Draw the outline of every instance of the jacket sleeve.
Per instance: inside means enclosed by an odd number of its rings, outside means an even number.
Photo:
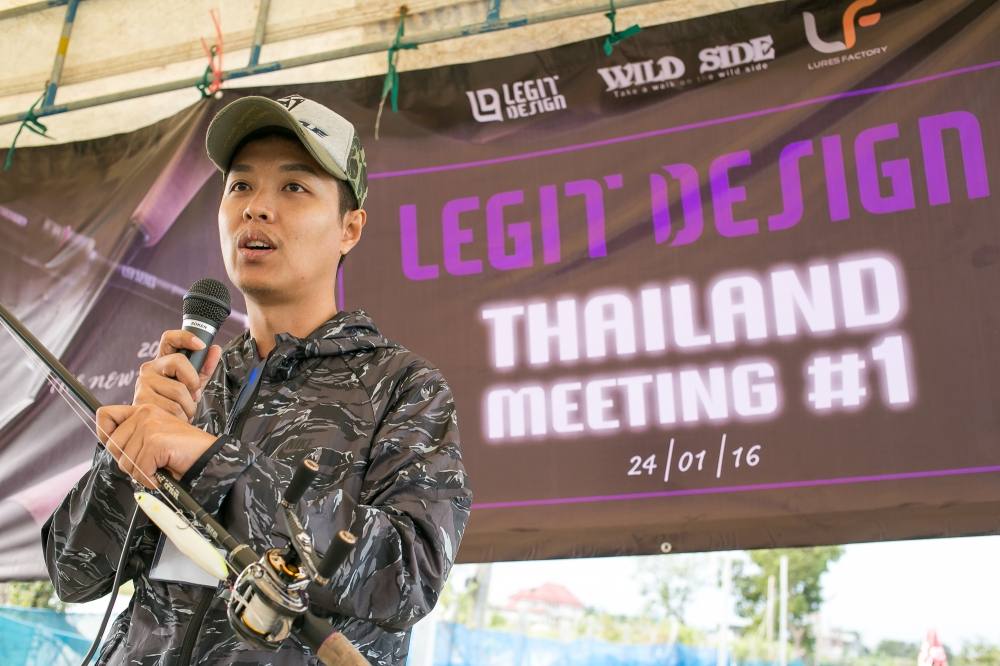
[[[432,610],[457,554],[471,508],[472,495],[462,460],[454,399],[444,378],[434,370],[420,369],[410,375],[384,417],[374,437],[360,505],[356,509],[353,531],[359,540],[353,551],[353,562],[333,584],[338,602],[334,612],[369,619],[391,629],[406,629]]]
[[[110,592],[131,516],[136,505],[131,482],[107,451],[100,447],[95,457],[94,464],[70,491],[42,528],[41,535],[46,565],[57,595],[62,601],[73,602],[91,601]],[[126,564],[125,580],[131,579],[141,567],[151,561],[158,531],[142,514],[136,532],[140,539]]]
[[[412,368],[402,380],[372,438],[364,479],[352,525],[343,507],[352,503],[340,487],[322,498],[323,513],[310,512],[310,530],[331,534],[340,529],[349,529],[359,538],[346,565],[336,574],[325,594],[313,596],[329,613],[368,620],[388,630],[405,630],[433,609],[456,555],[469,516],[472,498],[461,456],[457,418],[452,392],[441,374],[432,368]],[[269,459],[257,447],[230,436],[222,436],[184,479],[190,482],[191,495],[210,511],[217,511],[237,478],[247,472],[266,479],[288,481],[292,468],[287,461]],[[317,526],[316,519],[326,520],[327,524]]]

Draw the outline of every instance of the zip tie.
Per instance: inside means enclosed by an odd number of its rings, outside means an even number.
[[[202,36],[201,43],[208,59],[208,64],[203,73],[201,82],[195,85],[204,99],[212,95],[222,88],[223,76],[223,35],[221,29],[220,20],[217,9],[211,9],[210,15],[214,24],[216,35],[216,42],[210,48]]]
[[[614,0],[609,0],[610,11],[604,15],[609,19],[611,26],[610,34],[604,39],[603,49],[607,57],[612,55],[614,45],[638,33],[642,28],[636,23],[620,33],[616,31],[616,23],[615,19],[617,12],[614,5]]]
[[[45,96],[45,91],[41,96],[33,103],[26,113],[26,117],[19,126],[11,145],[7,152],[3,167],[3,171],[7,171],[11,168],[18,138],[25,127],[42,137],[52,140],[54,138],[47,134],[47,127],[39,121],[35,111],[36,107],[41,103]],[[47,89],[48,83],[45,84]]]
[[[389,48],[387,52],[388,67],[386,76],[384,80],[381,98],[375,124],[375,139],[379,139],[379,130],[381,118],[387,96],[390,97],[392,112],[398,112],[398,101],[399,77],[397,69],[398,53],[400,49],[416,49],[418,44],[402,44],[401,40],[405,32],[405,20],[408,10],[404,4],[400,9],[400,16],[399,23],[393,44]]]

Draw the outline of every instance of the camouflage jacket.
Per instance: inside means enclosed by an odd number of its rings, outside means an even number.
[[[443,375],[420,357],[382,336],[365,312],[340,312],[304,340],[283,333],[263,366],[255,394],[239,419],[231,414],[239,391],[258,362],[255,345],[248,333],[230,343],[203,396],[194,424],[220,437],[182,480],[193,496],[239,539],[260,553],[283,543],[284,520],[276,520],[278,501],[302,457],[312,454],[320,464],[319,476],[298,505],[318,547],[328,544],[336,530],[350,528],[359,539],[348,561],[325,588],[310,588],[311,611],[329,619],[374,665],[404,663],[412,625],[433,608],[453,562],[469,515],[471,495],[461,458],[454,400]],[[136,588],[130,607],[117,618],[102,649],[99,664],[173,665],[178,664],[316,664],[316,657],[292,637],[276,652],[262,652],[239,640],[226,621],[225,585],[213,588],[151,580],[149,573],[160,532],[144,521],[127,568]],[[132,484],[105,451],[99,450],[94,466],[73,488],[42,529],[46,565],[60,599],[84,602],[109,593],[134,502]]]

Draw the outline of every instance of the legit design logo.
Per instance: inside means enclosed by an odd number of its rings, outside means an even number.
[[[810,12],[803,12],[803,17],[807,39],[811,47],[817,51],[824,53],[836,53],[853,48],[857,41],[855,21],[859,27],[871,27],[878,23],[881,17],[879,12],[858,16],[859,12],[875,4],[878,0],[856,0],[848,6],[843,15],[842,21],[844,41],[837,41],[827,42],[819,36],[815,16]]]
[[[560,93],[557,86],[558,74],[535,79],[502,84],[501,89],[487,88],[466,92],[474,119],[481,123],[518,119],[567,108],[565,97]]]

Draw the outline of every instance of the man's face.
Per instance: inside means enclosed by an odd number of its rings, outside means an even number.
[[[224,262],[230,279],[250,299],[261,304],[289,302],[320,293],[332,293],[337,263],[342,249],[347,250],[358,240],[345,233],[339,213],[339,197],[337,181],[320,166],[298,141],[274,135],[249,142],[239,150],[232,161],[219,209],[219,229]]]

